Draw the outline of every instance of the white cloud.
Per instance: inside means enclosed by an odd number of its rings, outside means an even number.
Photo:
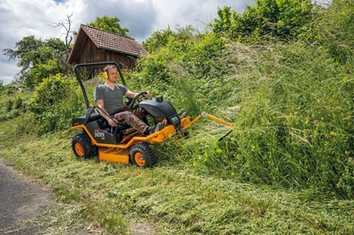
[[[8,61],[7,57],[3,53],[3,49],[8,48],[13,48],[16,42],[25,36],[34,35],[35,37],[44,39],[52,37],[62,37],[64,32],[61,29],[54,27],[54,24],[65,19],[65,16],[71,12],[80,11],[83,7],[82,1],[69,1],[59,4],[58,4],[51,0],[31,0],[33,1],[20,0],[12,1],[10,0],[0,1],[0,53],[1,51],[0,60],[0,79],[7,83],[11,80],[13,80],[20,69],[16,66],[14,61]],[[80,19],[73,15],[73,20],[77,27],[79,20]],[[79,19],[76,22],[75,19]]]
[[[190,25],[192,25],[200,30],[204,29],[210,22],[216,16],[218,7],[226,5],[230,6],[238,11],[241,11],[245,9],[247,5],[249,5],[255,2],[255,0],[237,0],[239,1],[231,0],[185,0],[173,1],[157,0],[153,0],[154,5],[157,11],[157,22],[154,27],[154,29],[159,29],[164,28],[168,25],[172,27]]]
[[[1,70],[0,76],[0,80],[1,80],[6,84],[14,80],[15,76],[20,70],[21,69],[14,64],[15,63],[10,63],[7,61],[1,61],[0,59],[0,72]]]
[[[129,29],[131,35],[139,40],[143,40],[154,30],[164,28],[168,25],[173,27],[178,26],[192,25],[200,29],[204,28],[215,15],[218,7],[224,5],[229,5],[238,10],[244,9],[246,5],[256,0],[177,0],[173,1],[163,0],[102,0],[98,1],[90,0],[25,0],[0,0],[0,50],[7,48],[13,48],[16,42],[25,36],[33,35],[38,38],[63,37],[65,32],[58,28],[52,27],[55,23],[65,20],[66,16],[72,14],[73,30],[77,30],[80,24],[85,24],[93,20],[98,16],[109,15],[118,17],[121,21],[122,25]],[[14,62],[8,62],[5,56],[1,52],[0,59],[0,80],[6,80],[15,76],[19,69],[14,64]]]

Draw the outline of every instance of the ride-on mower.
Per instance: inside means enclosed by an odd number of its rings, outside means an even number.
[[[82,79],[83,74],[89,74],[87,81],[95,77],[92,74],[103,66],[112,64],[116,66],[122,82],[125,86],[126,84],[119,65],[115,62],[100,62],[96,63],[88,63],[78,64],[73,68],[78,82],[81,88],[86,107],[86,115],[72,119],[72,128],[80,130],[81,133],[76,134],[72,139],[72,149],[77,158],[82,159],[88,159],[94,157],[100,161],[106,161],[126,164],[133,163],[140,167],[152,167],[157,161],[156,157],[149,146],[151,144],[157,144],[165,141],[178,132],[182,134],[186,134],[185,130],[198,120],[202,115],[193,118],[183,113],[177,113],[172,104],[160,97],[149,97],[146,92],[141,92],[132,99],[128,99],[126,106],[128,110],[134,113],[139,113],[142,120],[149,125],[153,125],[164,119],[167,121],[167,125],[162,129],[154,133],[145,136],[140,134],[128,125],[121,123],[114,127],[109,126],[106,120],[103,116],[103,111],[99,112],[99,108],[94,105],[90,105],[85,86]],[[217,122],[227,127],[232,127],[232,124],[211,115],[206,114],[209,119]],[[110,113],[109,115],[113,115],[116,113]]]

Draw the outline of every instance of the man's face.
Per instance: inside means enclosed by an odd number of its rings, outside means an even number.
[[[117,81],[118,79],[118,72],[116,68],[112,68],[108,70],[108,80],[113,83]]]

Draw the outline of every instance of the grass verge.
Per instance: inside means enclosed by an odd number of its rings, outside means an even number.
[[[15,135],[15,121],[11,120],[0,123],[1,151],[1,157],[14,164],[16,168],[38,178],[53,189],[59,200],[72,204],[79,204],[81,208],[80,216],[86,220],[96,222],[113,234],[124,234],[129,233],[129,223],[144,221],[163,234],[226,234],[273,233],[354,234],[354,204],[352,200],[340,200],[323,195],[314,193],[310,190],[297,192],[257,185],[241,183],[234,179],[228,180],[197,174],[182,162],[175,163],[173,155],[152,169],[139,169],[132,166],[126,166],[114,165],[92,161],[78,161],[73,158],[70,148],[70,132],[64,132],[48,135],[40,138],[29,135]]]

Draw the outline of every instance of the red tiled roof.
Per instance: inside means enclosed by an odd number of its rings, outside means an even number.
[[[111,33],[105,32],[89,26],[85,25],[81,25],[80,29],[82,29],[95,45],[98,49],[99,48],[116,51],[127,54],[139,57],[140,56],[146,52],[142,45],[137,42],[133,39],[126,37],[121,36]]]

